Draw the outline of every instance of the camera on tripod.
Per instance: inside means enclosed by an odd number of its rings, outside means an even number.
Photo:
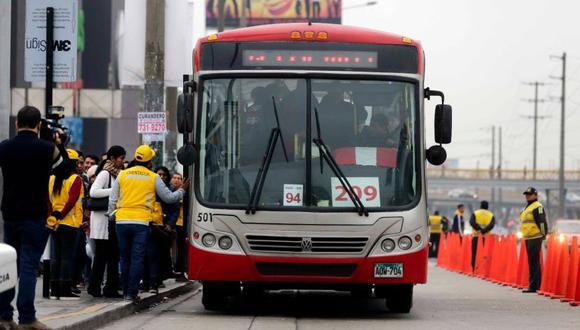
[[[42,123],[40,133],[41,138],[48,141],[55,142],[54,137],[58,135],[63,145],[67,145],[70,139],[69,129],[61,124],[59,121],[65,118],[64,110],[64,106],[50,106],[47,110],[46,118],[41,120]]]

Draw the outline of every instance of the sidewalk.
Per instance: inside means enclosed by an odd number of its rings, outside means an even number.
[[[173,298],[190,291],[194,290],[200,286],[198,282],[176,282],[172,280],[163,281],[167,288],[160,289],[158,295],[147,293],[140,294],[142,301],[138,306],[120,299],[94,298],[87,294],[83,289],[80,300],[72,301],[51,300],[42,298],[42,279],[39,277],[37,287],[37,296],[35,304],[37,311],[37,318],[42,322],[54,329],[96,329],[110,322],[117,320],[165,300]],[[15,318],[17,321],[17,314]]]

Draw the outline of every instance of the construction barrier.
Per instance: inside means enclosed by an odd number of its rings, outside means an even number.
[[[523,289],[529,287],[529,275],[528,258],[524,240],[518,240],[516,235],[487,235],[483,237],[461,236],[455,233],[449,233],[445,236],[442,232],[440,240],[440,247],[437,258],[437,266],[447,270],[483,279],[500,285]],[[538,294],[561,300],[573,306],[580,306],[580,252],[579,241],[575,236],[571,241],[562,236],[549,235],[546,242],[546,260],[544,260],[543,248],[540,254],[540,262],[542,274],[542,282]],[[472,242],[477,238],[477,251],[475,259],[475,265],[472,266]]]

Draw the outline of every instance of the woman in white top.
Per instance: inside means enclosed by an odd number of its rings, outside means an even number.
[[[119,276],[118,272],[119,254],[118,244],[113,226],[109,226],[109,221],[105,210],[100,211],[91,211],[90,222],[90,237],[95,243],[95,253],[89,286],[87,292],[94,297],[123,298],[118,292]],[[120,146],[113,146],[108,150],[106,160],[102,161],[98,168],[96,178],[90,189],[90,198],[95,199],[104,198],[108,198],[111,192],[112,185],[120,171],[124,168],[124,163],[126,152],[124,148]],[[105,268],[107,269],[107,281],[101,293],[101,288],[104,276]]]

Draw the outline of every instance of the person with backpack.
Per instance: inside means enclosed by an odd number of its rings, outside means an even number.
[[[87,206],[91,210],[90,231],[90,237],[95,243],[95,253],[89,286],[87,292],[94,297],[123,298],[118,292],[119,282],[119,274],[118,270],[119,260],[119,249],[116,235],[114,222],[110,222],[107,213],[109,198],[111,192],[112,184],[116,179],[119,173],[124,167],[126,152],[124,148],[120,146],[112,146],[107,152],[106,160],[102,161],[97,170],[97,175],[90,189],[90,199]],[[101,290],[104,278],[105,268],[107,271],[107,280],[103,289]]]

